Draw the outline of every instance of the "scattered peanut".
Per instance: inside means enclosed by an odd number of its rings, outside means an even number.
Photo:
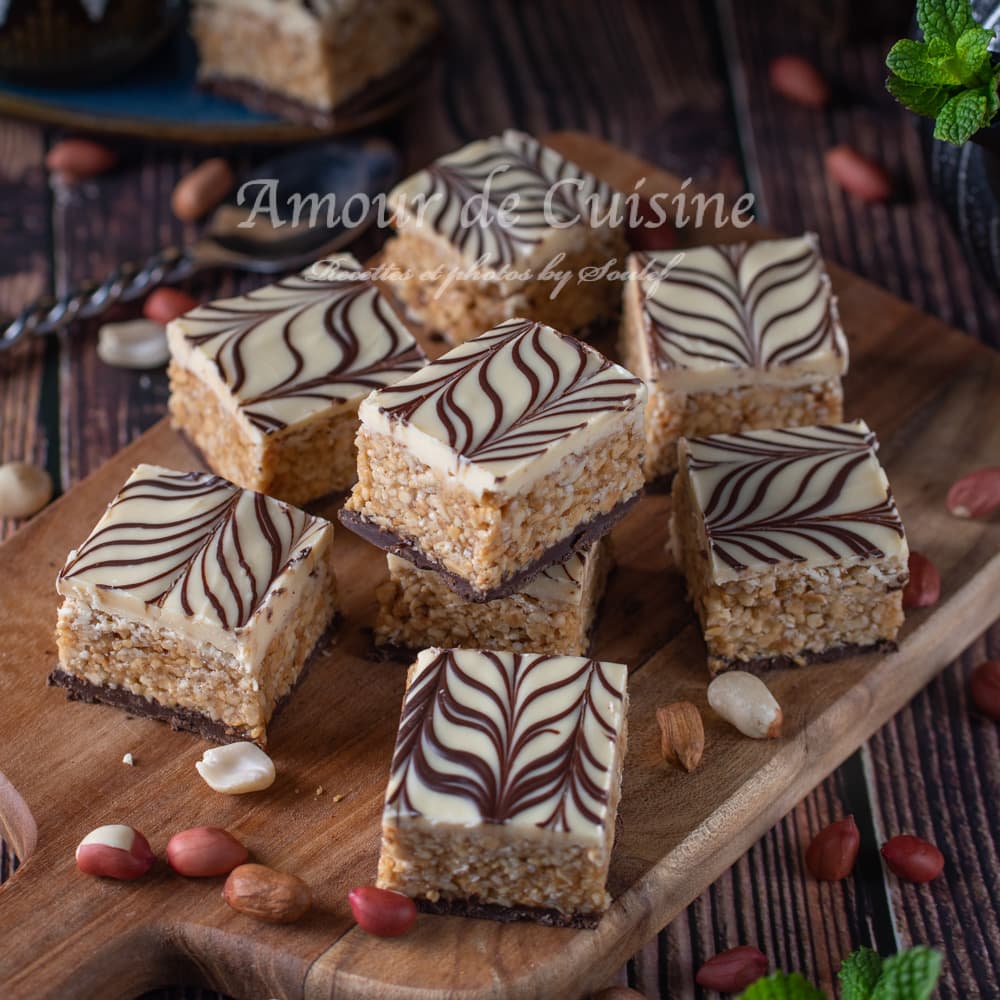
[[[982,713],[992,719],[1000,720],[1000,661],[993,660],[981,663],[972,672],[970,679],[970,691],[973,701]]]
[[[916,883],[928,882],[936,878],[942,873],[944,865],[944,856],[936,846],[920,838],[910,835],[899,835],[892,838],[883,845],[881,852],[890,870],[899,878]]]
[[[52,494],[52,481],[48,473],[42,468],[24,462],[10,462],[0,466],[0,517],[17,518],[28,518],[40,510],[50,501]]]
[[[904,608],[919,608],[935,605],[939,599],[941,588],[941,580],[939,572],[932,562],[921,553],[911,550],[908,561],[909,579],[903,590],[902,601]]]
[[[843,819],[830,824],[814,837],[806,852],[806,865],[815,878],[822,881],[839,881],[849,876],[853,870],[860,849],[860,835],[852,814]]]
[[[155,857],[145,837],[130,826],[117,824],[99,827],[92,831],[81,841],[76,850],[76,863],[79,870],[87,874],[123,880],[137,879],[148,872],[154,863]]]
[[[845,144],[834,147],[825,153],[825,164],[827,172],[845,191],[865,201],[876,202],[888,200],[892,193],[892,186],[887,173],[879,164],[865,157],[851,146]]]
[[[758,949],[751,946],[738,946],[715,955],[700,967],[696,976],[696,983],[704,988],[730,993],[742,990],[767,973],[769,965],[767,957]]]
[[[802,57],[791,55],[774,58],[769,65],[769,79],[772,88],[784,97],[803,106],[818,109],[825,107],[830,101],[830,88],[816,67]]]
[[[134,767],[135,765],[135,760],[133,754],[130,752],[123,754],[122,763],[127,766]]]
[[[257,864],[242,864],[230,872],[223,889],[223,897],[229,906],[240,912],[265,922],[286,924],[298,921],[309,909],[312,902],[311,890],[303,881],[295,876]]]
[[[168,863],[178,874],[189,877],[207,877],[228,874],[237,866],[245,863],[249,855],[247,848],[236,838],[225,829],[214,827],[195,827],[175,834],[167,844],[166,852]]]
[[[630,213],[627,229],[627,237],[630,248],[639,251],[669,250],[677,246],[677,228],[661,206],[656,211],[648,199],[640,196],[634,214]]]
[[[66,183],[73,184],[108,171],[117,163],[117,154],[103,145],[88,139],[72,138],[58,141],[50,149],[45,158],[46,168],[52,173],[57,175]]]
[[[140,319],[117,323],[107,323],[101,326],[98,333],[97,353],[100,360],[110,366],[129,369],[149,369],[162,366],[169,360],[170,354],[163,325],[147,320]]]
[[[723,718],[746,736],[757,739],[771,739],[780,737],[783,720],[781,707],[762,680],[754,675],[741,671],[729,671],[718,676],[710,683],[707,693],[709,704]]]
[[[956,481],[949,490],[946,503],[949,511],[954,515],[961,518],[970,518],[985,517],[1000,507],[1000,467],[990,467],[975,471]]]
[[[697,768],[702,758],[704,750],[704,730],[700,712],[694,704],[685,701],[657,707],[656,714],[661,734],[661,753],[664,759],[675,764],[679,764],[686,772],[691,772]]]
[[[413,900],[400,893],[371,886],[351,889],[348,898],[353,915],[359,926],[369,934],[382,937],[396,937],[406,933],[416,920],[417,910]]]
[[[237,742],[206,750],[196,765],[199,774],[213,790],[227,794],[243,794],[266,789],[273,784],[276,774],[273,762],[264,751],[251,742]]]
[[[179,181],[173,191],[171,198],[171,206],[176,218],[189,222],[199,220],[219,204],[236,183],[232,169],[224,159],[216,157],[204,161]]]
[[[143,314],[146,318],[164,326],[181,315],[195,308],[199,304],[196,300],[181,290],[165,286],[161,286],[153,291],[146,299],[143,306]]]

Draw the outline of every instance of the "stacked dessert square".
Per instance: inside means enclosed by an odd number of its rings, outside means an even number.
[[[642,467],[644,386],[641,381],[585,344],[537,322],[513,319],[455,348],[416,373],[367,397],[359,409],[358,481],[340,516],[346,526],[411,565],[391,564],[392,590],[385,595],[378,634],[418,647],[432,644],[448,615],[461,606],[452,595],[423,613],[420,602],[447,589],[463,601],[481,604],[462,624],[463,638],[503,636],[515,648],[539,652],[583,652],[603,573],[604,552],[592,548],[638,499],[643,485]],[[568,608],[570,634],[555,621],[542,635],[530,620],[540,601]],[[398,581],[406,574],[421,590],[400,600]]]

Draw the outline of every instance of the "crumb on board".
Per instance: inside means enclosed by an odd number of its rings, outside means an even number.
[[[135,767],[135,760],[131,752],[128,752],[123,755],[122,762],[123,764],[131,767]]]

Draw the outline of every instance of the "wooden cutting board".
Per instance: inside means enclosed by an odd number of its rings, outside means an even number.
[[[344,601],[344,624],[331,650],[317,662],[270,736],[279,779],[267,793],[231,798],[212,793],[193,770],[206,744],[196,737],[104,707],[73,703],[44,682],[55,661],[56,574],[70,548],[82,540],[136,462],[149,461],[177,468],[201,467],[189,448],[163,421],[18,532],[0,551],[0,829],[24,863],[0,893],[0,991],[7,998],[131,997],[153,986],[184,982],[209,984],[239,998],[387,998],[572,997],[598,987],[930,679],[1000,613],[1000,519],[966,523],[948,515],[943,500],[953,479],[1000,456],[1000,357],[855,276],[832,269],[853,354],[846,384],[848,417],[865,417],[876,431],[912,547],[930,555],[943,575],[942,599],[935,608],[910,613],[897,654],[861,657],[771,675],[770,683],[785,711],[785,738],[776,742],[747,741],[711,714],[705,702],[705,653],[695,620],[665,554],[667,497],[648,496],[614,533],[618,557],[596,638],[598,655],[631,665],[630,747],[610,886],[616,902],[594,932],[427,916],[403,939],[378,941],[353,926],[346,893],[375,877],[380,809],[403,689],[404,666],[368,659],[374,587],[385,575],[379,552],[339,528],[337,571]],[[220,897],[221,880],[183,880],[161,864],[141,882],[118,884],[86,877],[74,869],[74,847],[91,828],[116,821],[136,825],[161,855],[172,832],[200,824],[224,825],[245,841],[259,860],[305,877],[316,893],[316,910],[291,928],[261,925],[228,909]],[[682,697],[704,708],[707,742],[704,763],[692,776],[670,768],[659,759],[655,706]],[[588,136],[561,133],[547,141],[623,190],[645,175],[645,191],[679,191],[678,179]],[[120,763],[126,751],[135,755],[135,768]]]

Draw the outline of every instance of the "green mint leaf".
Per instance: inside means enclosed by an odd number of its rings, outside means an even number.
[[[945,103],[938,114],[934,131],[934,137],[958,145],[964,144],[975,132],[989,124],[988,101],[984,92],[967,90],[957,94]]]
[[[826,995],[798,973],[789,974],[777,972],[756,981],[741,994],[740,1000],[826,1000]]]
[[[975,25],[975,21],[970,0],[917,0],[917,16],[918,24],[927,40],[939,38],[953,45],[962,33]]]
[[[869,1000],[883,972],[883,962],[877,953],[870,948],[862,947],[853,952],[845,958],[838,973],[842,994],[842,1000]]]
[[[976,26],[964,31],[955,44],[955,52],[963,80],[967,85],[974,86],[987,81],[993,75],[989,52],[989,46],[995,36],[993,31]]]
[[[912,112],[930,118],[935,118],[947,100],[955,94],[957,88],[944,86],[925,86],[906,81],[895,75],[891,75],[886,81],[886,86],[890,94]]]
[[[955,53],[950,52],[947,59],[931,57],[925,44],[909,39],[902,39],[895,43],[886,58],[886,64],[893,73],[905,81],[926,86],[959,85],[963,82],[950,64]]]
[[[987,108],[990,120],[991,122],[1000,109],[1000,66],[992,74],[989,82],[984,89],[987,102]]]
[[[928,1000],[937,984],[941,971],[942,957],[939,952],[923,946],[919,946],[902,952],[885,960],[882,975],[874,991],[871,995],[871,1000]]]

